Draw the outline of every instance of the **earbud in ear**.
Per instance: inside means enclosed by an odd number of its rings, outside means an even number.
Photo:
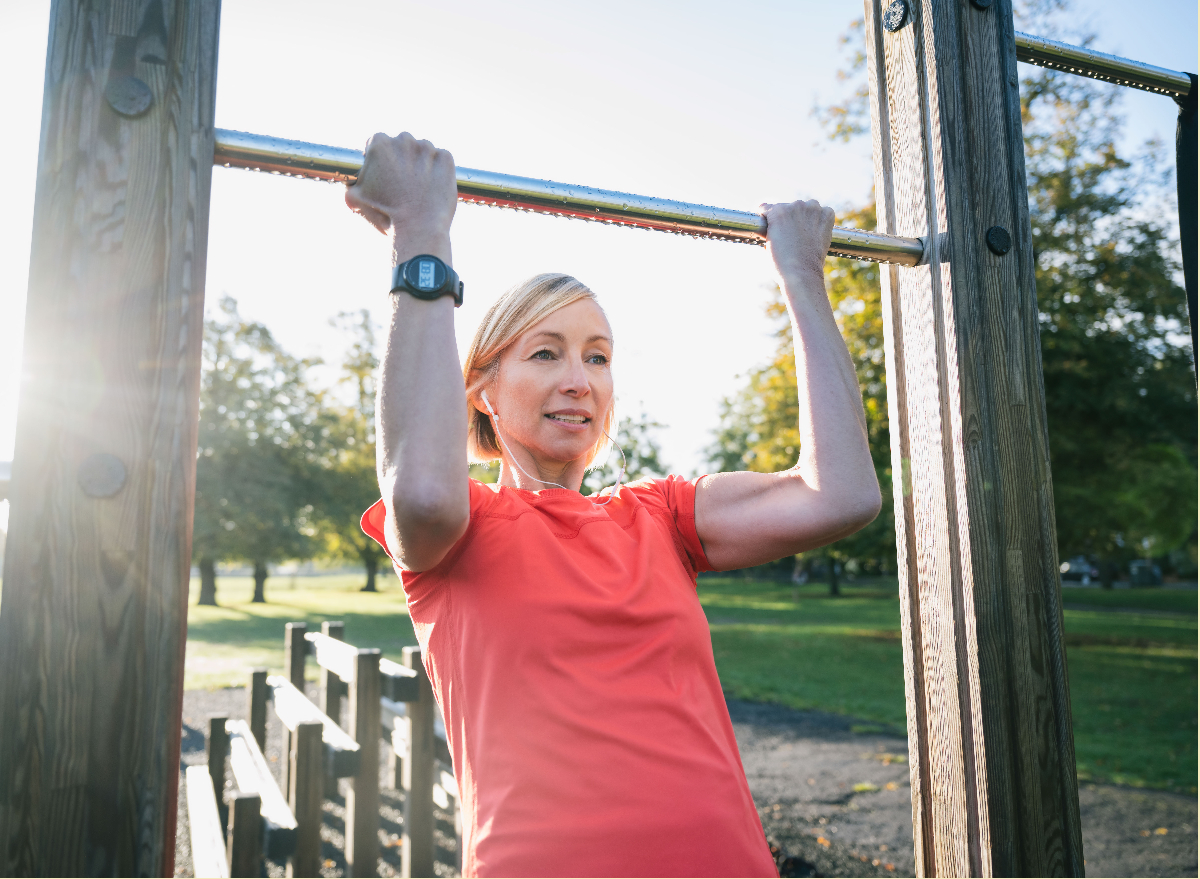
[[[481,391],[481,398],[490,415],[494,418],[498,420],[498,416],[494,411],[487,397],[486,391]]]

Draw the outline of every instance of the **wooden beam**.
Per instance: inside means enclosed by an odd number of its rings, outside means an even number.
[[[953,0],[866,0],[866,30],[879,232],[926,239],[928,260],[916,267],[881,267],[917,872],[923,876],[1084,875],[1062,618],[1015,51],[1010,0],[976,4]]]
[[[433,798],[435,751],[434,721],[435,707],[431,683],[423,667],[421,650],[417,647],[404,647],[403,652],[404,665],[417,674],[419,682],[419,696],[405,705],[405,743],[407,748],[402,767],[402,785],[405,792],[403,842],[401,857],[401,877],[433,876]]]
[[[264,851],[274,861],[281,862],[294,853],[296,847],[297,821],[284,794],[281,790],[247,723],[241,720],[231,720],[226,724],[230,735],[230,766],[235,785],[240,794],[257,794],[261,801],[260,813],[263,819]]]
[[[249,703],[248,707],[249,727],[261,751],[266,749],[266,720],[268,695],[267,686],[268,669],[259,668],[252,671],[250,688],[248,694]]]
[[[230,804],[229,823],[227,834],[227,858],[232,876],[253,879],[262,875],[263,859],[261,804],[259,795],[254,793],[237,793]]]
[[[356,877],[375,877],[377,873],[380,848],[378,837],[380,801],[379,786],[380,698],[379,649],[360,649],[356,651],[354,668],[349,676],[342,675],[349,685],[349,726],[360,748],[360,767],[347,792],[346,803],[345,854],[349,875]]]
[[[276,713],[284,727],[291,733],[295,733],[299,724],[307,722],[320,722],[323,728],[323,740],[326,751],[326,770],[332,772],[336,778],[356,776],[361,764],[359,744],[310,701],[286,679],[280,676],[269,676],[267,686],[273,690],[273,700]]]
[[[52,4],[37,175],[22,372],[0,624],[0,854],[0,875],[170,875],[173,871],[186,612],[189,578],[219,11],[219,0],[57,0]]]
[[[304,721],[299,723],[292,738],[292,749],[289,755],[291,784],[288,794],[288,801],[297,822],[297,838],[295,852],[287,867],[288,877],[315,877],[320,876],[322,807],[324,774],[323,724],[317,721]]]
[[[229,879],[230,875],[222,822],[210,778],[205,766],[189,766],[186,771],[186,789],[192,861],[194,876],[215,879]]]

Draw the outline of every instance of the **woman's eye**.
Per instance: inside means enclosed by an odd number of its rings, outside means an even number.
[[[602,354],[596,354],[589,358],[589,362],[590,362],[596,365],[606,365],[609,361],[607,357]]]
[[[536,359],[547,360],[554,358],[552,352],[547,349],[541,349],[534,354],[532,358]]]

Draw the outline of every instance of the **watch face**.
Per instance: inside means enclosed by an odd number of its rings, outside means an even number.
[[[408,266],[407,277],[408,282],[422,292],[432,292],[437,290],[444,284],[446,275],[445,269],[439,260],[432,258],[420,258]]]

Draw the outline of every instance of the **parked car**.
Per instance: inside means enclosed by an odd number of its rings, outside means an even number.
[[[1099,578],[1099,570],[1085,556],[1077,556],[1060,563],[1061,580],[1066,581],[1079,581],[1084,585],[1088,585]]]
[[[1145,587],[1162,585],[1162,573],[1160,567],[1149,560],[1140,559],[1130,562],[1130,583],[1132,587]]]

